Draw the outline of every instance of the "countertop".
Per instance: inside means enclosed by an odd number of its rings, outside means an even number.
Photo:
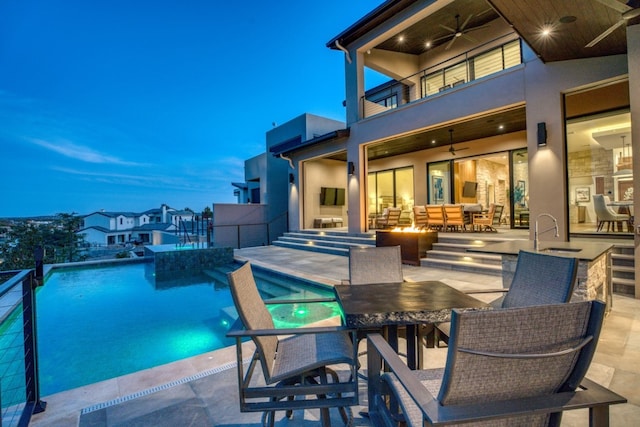
[[[588,242],[561,242],[543,241],[539,242],[539,251],[534,251],[532,240],[512,240],[493,244],[488,244],[484,247],[472,248],[467,249],[468,252],[473,252],[504,255],[510,255],[517,256],[520,250],[550,254],[551,255],[577,258],[581,260],[590,262],[595,260],[603,254],[611,249],[614,245],[610,243]]]

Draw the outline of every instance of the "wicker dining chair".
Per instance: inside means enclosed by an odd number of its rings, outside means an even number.
[[[506,292],[503,296],[490,304],[495,308],[503,308],[520,307],[534,305],[564,303],[569,301],[573,293],[576,284],[578,263],[578,258],[566,257],[534,252],[520,251],[518,255],[514,276],[509,288],[488,290],[491,292]],[[435,335],[435,342],[438,346],[441,341],[447,342],[451,326],[449,322],[436,324]],[[473,290],[467,293],[473,294],[478,292]]]
[[[227,335],[236,339],[237,366],[240,404],[240,412],[264,412],[267,424],[273,426],[276,411],[286,411],[288,417],[294,409],[319,408],[324,427],[330,425],[329,408],[338,408],[345,424],[350,421],[344,408],[358,404],[357,361],[354,332],[341,327],[312,327],[284,329],[276,329],[272,317],[260,295],[249,262],[227,274],[232,296],[243,328],[236,324]],[[245,375],[243,364],[242,338],[252,338],[256,348]],[[254,375],[259,363],[263,375],[261,379]],[[336,366],[345,371],[340,376]]]
[[[371,347],[368,356],[369,400],[369,414],[373,425],[437,426],[441,425],[518,426],[536,427],[559,426],[563,410],[589,408],[590,425],[608,425],[609,404],[626,403],[625,398],[595,383],[584,378],[594,355],[604,316],[605,304],[599,301],[585,301],[571,304],[558,304],[478,311],[453,311],[451,340],[444,369],[410,370],[394,352],[385,340],[378,334],[370,336]],[[586,389],[577,390],[580,385]]]

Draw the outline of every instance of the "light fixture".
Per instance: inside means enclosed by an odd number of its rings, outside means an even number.
[[[622,150],[617,160],[616,167],[616,171],[612,176],[624,176],[633,174],[632,167],[631,144],[625,144],[625,139],[626,135],[621,135],[622,145]],[[627,147],[630,149],[627,152]]]
[[[290,184],[294,184],[295,182],[295,175],[293,173],[289,173],[289,182]]]
[[[538,147],[543,147],[547,145],[547,139],[546,122],[542,122],[537,124],[537,143]]]
[[[350,176],[354,175],[355,171],[355,166],[353,162],[351,161],[349,161],[347,167],[348,175]]]

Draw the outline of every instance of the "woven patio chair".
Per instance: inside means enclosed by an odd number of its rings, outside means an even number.
[[[320,408],[323,427],[330,425],[329,408],[338,408],[345,424],[350,421],[344,408],[358,404],[356,365],[355,333],[342,327],[312,327],[284,329],[276,329],[270,313],[260,295],[249,262],[227,275],[232,295],[239,317],[238,322],[227,335],[236,339],[237,364],[240,406],[241,412],[264,412],[263,423],[273,426],[276,411],[284,410],[289,418],[294,409]],[[256,348],[245,375],[242,352],[242,338],[252,338]],[[262,372],[262,379],[255,373],[258,362]],[[346,371],[339,375],[336,366]],[[285,301],[293,304],[300,301]]]
[[[609,404],[626,403],[625,398],[595,383],[584,378],[593,357],[603,321],[605,304],[599,301],[586,301],[570,304],[557,304],[506,309],[473,311],[453,311],[451,340],[444,369],[409,370],[379,334],[370,335],[371,348],[368,355],[369,409],[372,425],[405,425],[411,427],[449,425],[499,426],[559,426],[563,410],[589,408],[590,426],[608,425]],[[385,370],[380,369],[383,360]]]
[[[506,295],[490,303],[495,308],[506,308],[548,304],[566,303],[570,300],[576,283],[578,263],[578,258],[557,256],[548,254],[520,251],[518,257],[513,279],[509,288],[487,290],[482,293],[495,292],[506,292]],[[441,341],[447,342],[450,331],[450,322],[445,322],[436,325],[436,333],[435,342],[438,346]],[[470,295],[479,291],[469,291]]]
[[[400,246],[383,246],[379,247],[350,247],[349,252],[349,284],[356,285],[375,283],[399,283],[404,281],[403,277],[402,266],[401,250]]]

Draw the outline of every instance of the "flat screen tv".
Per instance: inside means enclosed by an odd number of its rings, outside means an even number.
[[[341,206],[345,204],[345,188],[321,187],[320,200],[321,205],[329,206],[333,206],[340,205]]]
[[[475,198],[476,196],[477,186],[477,182],[475,182],[465,181],[464,184],[463,188],[462,197],[469,198]]]

